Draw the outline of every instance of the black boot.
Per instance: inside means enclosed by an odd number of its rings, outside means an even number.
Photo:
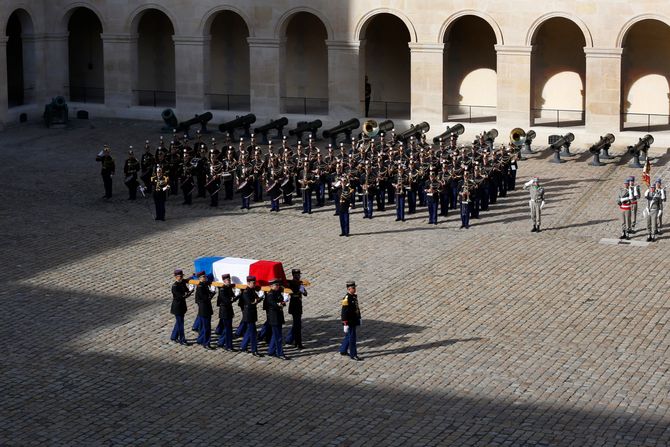
[[[532,232],[537,232],[537,227],[535,226],[534,225],[531,231]]]

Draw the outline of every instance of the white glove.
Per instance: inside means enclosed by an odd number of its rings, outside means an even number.
[[[299,289],[300,292],[304,295],[308,294],[307,293],[305,288],[302,284]]]
[[[344,333],[347,334],[349,329],[349,326],[348,325],[344,325],[343,328]]]
[[[234,294],[235,296],[239,296],[241,294],[241,290],[235,287],[234,290]]]
[[[209,288],[210,292],[214,293],[215,291],[216,293],[216,288],[215,286],[211,286],[210,284]]]
[[[195,290],[195,285],[191,284],[187,284],[187,286],[188,290],[192,292],[193,291]]]
[[[540,210],[542,210],[545,204],[545,203],[544,199],[541,203],[540,208]]]
[[[260,290],[257,294],[259,298],[263,298],[265,296],[265,292],[261,290],[261,292]]]
[[[282,293],[283,299],[283,300],[285,303],[289,302],[289,294],[287,293]]]

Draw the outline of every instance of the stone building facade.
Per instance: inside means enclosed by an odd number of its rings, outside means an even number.
[[[392,118],[399,129],[426,120],[436,133],[447,123],[464,122],[471,133],[496,126],[503,133],[514,127],[537,129],[539,135],[567,128],[589,140],[609,131],[621,137],[620,142],[637,139],[641,132],[653,132],[659,142],[670,138],[670,52],[670,3],[651,0],[556,0],[551,2],[486,0],[225,0],[161,0],[149,1],[94,0],[1,0],[0,23],[5,24],[5,35],[0,38],[0,123],[16,123],[21,113],[38,120],[45,104],[58,94],[67,97],[71,110],[86,109],[91,115],[160,119],[160,111],[171,106],[182,119],[210,109],[219,122],[251,110],[261,121],[286,115],[293,122],[320,117],[326,125],[365,115],[365,75],[372,90],[369,115],[377,119]]]

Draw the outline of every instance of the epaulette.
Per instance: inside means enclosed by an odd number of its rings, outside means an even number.
[[[345,296],[342,301],[342,306],[348,306],[349,302],[348,301],[348,296]]]

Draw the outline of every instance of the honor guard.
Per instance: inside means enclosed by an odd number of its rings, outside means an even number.
[[[647,242],[656,241],[656,236],[658,233],[658,222],[659,214],[662,209],[662,202],[663,200],[661,191],[656,189],[656,183],[650,185],[650,189],[645,192],[645,196],[647,203],[643,213],[646,218],[647,234],[648,232]]]
[[[222,164],[214,157],[212,157],[209,167],[208,178],[206,185],[206,189],[210,195],[210,207],[218,207],[219,192],[221,188],[221,175],[223,168]]]
[[[112,197],[112,178],[114,174],[115,170],[115,164],[113,159],[111,155],[111,150],[109,146],[105,145],[96,157],[96,161],[101,163],[101,174],[103,182],[105,194],[102,198],[108,199]]]
[[[268,310],[268,320],[272,332],[272,336],[268,348],[268,355],[277,357],[288,360],[283,351],[283,340],[282,327],[285,321],[284,316],[283,309],[289,299],[288,294],[281,292],[281,279],[271,279],[270,284],[271,289],[266,298]]]
[[[180,170],[182,161],[182,157],[178,150],[176,143],[173,141],[170,147],[170,152],[167,159],[168,173],[170,180],[170,195],[178,195],[179,179]]]
[[[243,322],[247,324],[240,350],[246,352],[249,345],[251,345],[251,353],[255,356],[262,356],[258,351],[257,342],[256,323],[258,319],[257,304],[263,300],[264,292],[256,290],[256,280],[255,276],[247,276],[247,287],[242,294],[243,312]]]
[[[306,158],[303,162],[302,174],[299,182],[302,193],[303,203],[303,209],[302,214],[312,214],[312,186],[315,182],[314,177],[310,169],[309,160]]]
[[[140,164],[136,158],[132,149],[131,145],[128,152],[128,156],[124,164],[124,177],[125,175],[124,183],[128,189],[129,195],[129,200],[136,200],[136,195],[138,186],[138,174],[140,170]]]
[[[659,210],[658,217],[658,225],[656,234],[660,235],[662,234],[663,212],[664,205],[666,201],[666,193],[665,189],[662,185],[662,181],[660,177],[655,180],[656,190],[660,191],[661,200],[660,205],[661,205]]]
[[[539,185],[539,177],[534,177],[524,184],[523,189],[529,191],[530,195],[529,203],[531,218],[533,225],[531,232],[541,232],[541,211],[545,203],[544,198],[544,188]]]
[[[184,149],[184,156],[183,161],[180,168],[180,175],[181,187],[184,200],[183,205],[192,205],[192,193],[195,187],[193,176],[193,160],[188,152]]]
[[[466,183],[466,186],[459,192],[460,210],[461,224],[460,228],[469,229],[470,209],[470,203],[471,203],[469,190]]]
[[[213,314],[212,302],[211,301],[215,293],[212,286],[210,286],[207,275],[205,271],[201,271],[197,275],[200,281],[196,289],[196,301],[198,305],[198,316],[201,322],[201,326],[198,338],[197,339],[197,343],[201,345],[206,349],[212,349],[211,344],[211,318]]]
[[[638,204],[638,200],[641,196],[640,186],[635,184],[635,177],[630,175],[629,180],[629,188],[631,191],[632,200],[631,201],[631,233],[635,233],[637,217]]]
[[[404,173],[404,169],[401,164],[398,168],[398,170],[395,183],[393,183],[395,199],[396,207],[396,217],[395,221],[405,221],[405,193],[407,188],[406,181]]]
[[[167,197],[167,193],[170,189],[169,182],[169,178],[163,174],[163,169],[159,166],[156,167],[156,173],[151,178],[151,182],[153,190],[153,196],[156,212],[155,220],[165,221],[165,204]]]
[[[434,171],[430,170],[429,178],[426,182],[424,186],[424,190],[426,197],[428,209],[429,217],[429,224],[437,225],[438,221],[438,209],[440,186]]]
[[[286,343],[300,349],[304,349],[302,342],[302,317],[303,309],[302,298],[307,296],[307,291],[301,281],[301,271],[298,269],[292,269],[292,279],[288,281],[288,286],[291,290],[290,299],[288,310],[293,319],[291,329],[286,338]]]
[[[357,327],[361,325],[361,317],[356,290],[356,284],[352,281],[346,282],[347,293],[342,300],[341,305],[341,317],[344,334],[344,338],[339,349],[340,354],[344,356],[348,355],[355,360],[361,360],[357,354]]]
[[[170,338],[173,341],[184,345],[188,344],[184,332],[184,317],[187,310],[186,298],[193,292],[193,286],[188,284],[184,280],[183,270],[177,269],[174,272],[175,281],[173,284],[171,289],[172,295],[171,314],[175,315],[175,324]]]
[[[222,277],[223,286],[218,289],[217,305],[219,308],[219,323],[216,332],[219,336],[218,345],[228,351],[235,351],[232,344],[233,336],[232,323],[234,315],[233,303],[238,300],[240,293],[240,289],[235,288],[231,283],[231,279],[230,274],[224,274]]]
[[[621,212],[622,224],[622,233],[619,239],[630,239],[631,227],[631,211],[633,198],[633,193],[629,186],[630,186],[629,180],[628,178],[624,181],[623,188],[619,189],[617,195],[617,204]]]

